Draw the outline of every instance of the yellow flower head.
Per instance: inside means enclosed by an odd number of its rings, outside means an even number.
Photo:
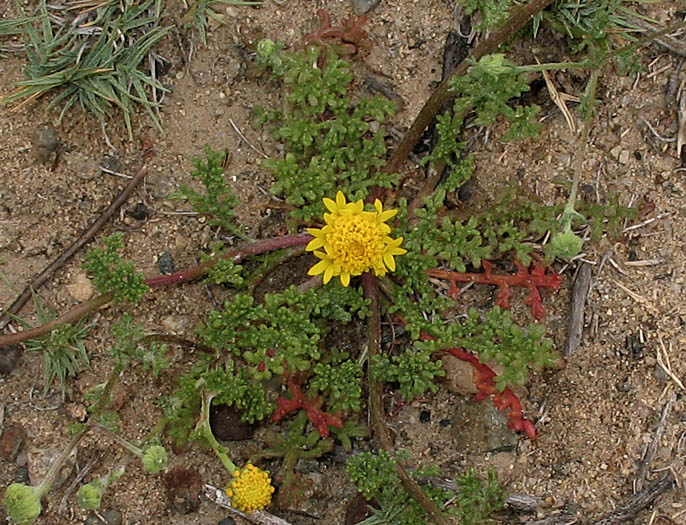
[[[226,493],[231,499],[232,506],[244,512],[252,512],[256,510],[261,510],[265,507],[270,504],[274,488],[271,484],[271,479],[268,473],[249,463],[241,469],[238,469],[233,472],[234,479],[231,481],[226,489]]]
[[[309,275],[323,274],[323,280],[326,284],[333,276],[339,276],[343,286],[349,286],[350,276],[357,276],[373,269],[376,275],[384,275],[388,271],[394,271],[396,267],[394,256],[406,253],[400,246],[404,238],[393,239],[389,236],[391,229],[385,222],[397,215],[397,210],[384,210],[381,202],[377,199],[374,204],[375,211],[365,211],[362,200],[347,203],[344,194],[338,191],[335,201],[327,198],[323,199],[324,204],[331,213],[324,213],[325,226],[320,229],[310,227],[307,231],[315,238],[305,247],[321,260],[308,271]]]

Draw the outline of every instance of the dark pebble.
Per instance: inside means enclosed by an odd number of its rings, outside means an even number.
[[[8,374],[12,372],[16,366],[22,353],[22,348],[18,345],[10,345],[1,349],[0,350],[0,374]]]
[[[253,435],[255,430],[255,426],[240,420],[241,413],[234,408],[226,405],[213,405],[210,410],[210,423],[212,431],[216,438],[223,441],[234,441],[250,439]]]
[[[234,519],[230,517],[227,517],[218,522],[218,525],[235,525],[235,523],[236,523]]]
[[[31,139],[33,149],[33,153],[37,160],[42,163],[46,163],[50,159],[51,155],[58,150],[60,143],[57,133],[52,127],[43,125],[45,126],[40,126],[34,130]]]
[[[419,421],[422,423],[426,423],[430,422],[431,418],[431,414],[430,411],[426,410],[422,410],[419,415]]]
[[[15,474],[13,481],[17,483],[30,484],[30,479],[28,471],[28,466],[24,466],[19,468]]]
[[[101,159],[99,164],[101,168],[112,172],[119,173],[122,171],[122,165],[119,159],[115,156],[105,154]]]
[[[139,201],[134,207],[127,211],[127,214],[131,217],[136,220],[143,220],[147,219],[150,215],[150,211],[146,205]]]
[[[349,500],[345,508],[344,525],[353,525],[359,523],[364,520],[370,515],[369,506],[369,501],[359,492],[350,500]]]
[[[439,425],[443,428],[446,428],[451,425],[451,420],[446,418],[439,421]]]
[[[159,270],[161,274],[169,274],[173,273],[175,268],[175,264],[171,255],[168,251],[164,251],[159,257],[157,261],[157,265]]]

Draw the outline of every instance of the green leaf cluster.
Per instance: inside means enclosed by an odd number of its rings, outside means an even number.
[[[144,284],[144,277],[142,273],[137,273],[133,263],[123,261],[117,252],[123,248],[122,234],[116,233],[102,240],[102,246],[89,250],[84,259],[83,268],[91,274],[94,285],[101,294],[112,293],[114,302],[128,301],[135,305],[148,290],[148,286]]]
[[[476,474],[474,470],[470,469],[456,480],[458,485],[457,498],[457,514],[462,525],[484,525],[498,523],[491,516],[503,507],[504,501],[504,494],[502,485],[498,482],[496,470],[490,468],[488,474],[488,479],[485,484]]]
[[[347,360],[339,364],[331,364],[317,363],[313,368],[313,375],[310,381],[310,386],[313,390],[324,393],[327,397],[327,405],[332,413],[341,410],[348,412],[359,412],[361,404],[363,370],[360,364],[352,360]]]
[[[322,290],[300,293],[294,286],[279,294],[267,294],[263,304],[256,304],[252,296],[238,293],[231,301],[226,302],[222,311],[213,310],[209,313],[206,325],[199,328],[198,332],[208,346],[229,352],[242,358],[249,366],[248,370],[254,380],[270,379],[272,374],[281,375],[287,370],[291,373],[308,371],[321,357],[320,342],[324,333],[325,325],[317,320],[351,319],[353,313],[364,314],[367,305],[358,290],[350,288],[332,286]]]
[[[511,0],[458,0],[458,4],[463,7],[466,15],[473,15],[477,13],[481,16],[481,21],[477,27],[478,31],[495,30],[505,23],[510,14],[509,10],[518,2]]]
[[[374,514],[360,523],[366,525],[422,525],[427,523],[427,516],[419,505],[405,490],[396,471],[396,462],[405,455],[392,456],[387,452],[382,450],[377,453],[364,452],[350,457],[346,463],[346,469],[350,478],[365,498],[376,502],[380,508],[370,507]],[[455,491],[445,490],[425,484],[421,488],[437,505],[443,511],[452,513],[453,509],[447,510],[447,502],[455,496]],[[423,476],[424,472],[418,471],[413,474],[415,478]]]
[[[398,382],[399,390],[404,399],[410,401],[423,395],[428,391],[435,393],[438,389],[437,378],[445,376],[445,372],[440,361],[432,360],[433,348],[421,348],[417,346],[413,348],[408,348],[403,353],[389,357],[385,355],[375,355],[370,365],[373,373],[377,379],[388,382]]]
[[[205,149],[205,159],[194,157],[192,161],[195,169],[190,175],[200,180],[206,190],[202,194],[186,184],[182,185],[179,191],[172,194],[170,199],[187,199],[193,210],[198,213],[211,215],[210,225],[220,227],[226,231],[245,239],[248,239],[242,229],[236,224],[234,209],[239,203],[238,198],[228,188],[225,177],[224,163],[227,153],[223,151],[214,151],[208,145]]]
[[[386,149],[382,124],[394,110],[394,104],[381,97],[353,99],[349,94],[349,86],[353,79],[349,64],[329,51],[325,57],[317,46],[292,54],[280,54],[279,46],[262,44],[261,61],[272,70],[273,78],[284,86],[284,110],[258,110],[258,123],[270,123],[274,137],[285,145],[286,151],[284,158],[265,159],[264,164],[277,179],[271,189],[273,194],[285,197],[287,203],[298,208],[291,212],[293,219],[308,221],[325,213],[321,198],[335,195],[340,189],[351,202],[366,198],[371,187],[389,188],[399,181],[399,176],[382,173],[380,169],[385,163]],[[373,123],[379,124],[375,130]]]
[[[491,54],[483,57],[477,62],[473,62],[465,75],[451,79],[451,87],[457,95],[453,110],[456,115],[464,115],[472,109],[476,112],[475,124],[481,126],[491,126],[500,115],[509,122],[510,127],[503,137],[504,141],[523,139],[537,136],[541,126],[533,120],[540,109],[537,105],[511,107],[507,101],[518,98],[525,92],[529,91],[528,74],[520,70],[502,54]]]

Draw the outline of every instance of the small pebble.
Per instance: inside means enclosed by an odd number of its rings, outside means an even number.
[[[91,298],[95,291],[94,287],[85,272],[79,272],[73,277],[71,281],[66,287],[69,294],[76,302],[84,302]]]
[[[170,252],[166,251],[158,256],[157,265],[160,273],[165,274],[169,274],[173,273],[175,268],[175,264]]]
[[[147,219],[150,215],[150,211],[146,205],[142,202],[138,202],[135,206],[127,211],[127,215],[128,215],[134,219],[139,220],[143,220]]]
[[[419,415],[419,421],[422,423],[426,423],[430,422],[431,418],[431,412],[427,410],[422,410]]]
[[[35,129],[32,135],[31,139],[34,157],[40,162],[45,163],[49,161],[53,153],[57,152],[60,143],[56,130],[46,124]]]
[[[351,0],[351,4],[352,4],[357,14],[363,14],[367,13],[376,7],[377,7],[381,0]]]
[[[218,522],[218,525],[235,525],[235,523],[236,523],[234,519],[230,517],[228,517],[223,519]]]
[[[8,374],[13,371],[17,364],[22,352],[21,346],[14,344],[16,345],[9,345],[1,349],[0,350],[0,374]]]

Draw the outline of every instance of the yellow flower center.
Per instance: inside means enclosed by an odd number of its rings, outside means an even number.
[[[370,213],[366,215],[350,215],[333,217],[330,222],[331,228],[327,232],[327,227],[323,228],[327,235],[324,247],[334,261],[339,263],[343,267],[348,268],[351,275],[358,275],[371,267],[378,266],[383,256],[385,246],[383,241],[385,236],[375,221],[374,214]]]
[[[323,274],[324,284],[334,276],[339,276],[342,284],[348,286],[351,276],[356,276],[371,270],[377,275],[384,275],[388,270],[395,271],[394,256],[403,254],[407,251],[399,247],[402,242],[402,238],[393,239],[388,235],[392,230],[385,222],[397,214],[397,210],[384,210],[380,201],[376,200],[374,204],[375,211],[365,211],[363,201],[359,201],[348,203],[343,193],[338,191],[335,201],[327,198],[322,201],[331,213],[324,214],[325,225],[322,229],[312,228],[307,230],[313,237],[306,249],[312,252],[321,260],[308,271],[310,275]]]
[[[270,504],[274,488],[271,484],[271,479],[268,473],[251,464],[247,464],[246,466],[239,470],[233,472],[234,479],[231,481],[226,489],[226,493],[231,499],[231,505],[243,512],[252,512],[256,510],[260,510]]]

